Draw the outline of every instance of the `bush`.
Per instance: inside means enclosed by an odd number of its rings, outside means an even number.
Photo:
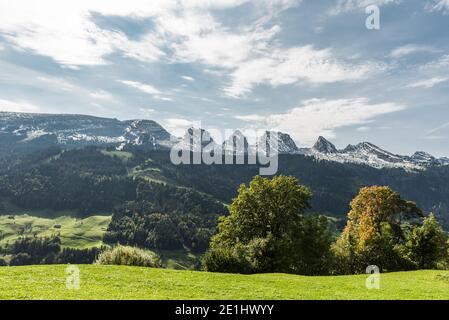
[[[135,247],[123,246],[119,245],[111,249],[105,251],[100,254],[95,264],[104,265],[118,265],[137,266],[157,268],[161,267],[161,262],[159,256],[155,253],[150,251],[144,250]]]
[[[250,263],[244,256],[240,250],[236,248],[222,247],[215,247],[215,248],[208,250],[204,256],[202,261],[203,267],[206,271],[211,272],[234,273],[249,274],[253,271]]]
[[[0,267],[4,266],[8,266],[7,265],[6,261],[2,258],[0,258]]]

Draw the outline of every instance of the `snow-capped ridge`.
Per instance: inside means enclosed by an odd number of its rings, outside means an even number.
[[[427,153],[421,151],[417,152],[411,156],[404,156],[395,154],[385,150],[370,142],[362,142],[355,145],[349,144],[346,148],[339,150],[331,143],[321,136],[312,148],[307,149],[303,149],[303,154],[312,156],[318,159],[333,161],[343,163],[354,163],[367,165],[376,168],[402,168],[408,170],[424,170],[432,166],[436,166],[449,165],[449,159],[445,158],[438,159]]]
[[[161,126],[157,122],[150,120],[133,120],[121,121],[117,119],[103,118],[85,115],[55,114],[43,114],[0,112],[0,133],[2,133],[2,141],[0,141],[0,147],[4,145],[15,146],[22,145],[37,144],[41,147],[51,146],[56,144],[66,148],[74,148],[88,145],[101,146],[116,146],[120,149],[132,147],[155,149],[170,147],[171,135]]]
[[[87,146],[115,146],[119,151],[128,148],[151,150],[169,149],[174,146],[183,149],[198,151],[222,150],[226,153],[237,151],[234,147],[243,145],[244,152],[257,150],[265,152],[284,154],[300,154],[318,159],[344,163],[353,163],[366,165],[376,168],[400,168],[408,170],[424,170],[436,166],[449,166],[449,157],[438,158],[424,151],[418,151],[410,156],[398,155],[385,150],[369,142],[362,142],[354,145],[350,144],[345,149],[339,149],[331,142],[321,135],[311,148],[299,148],[289,134],[275,131],[266,131],[252,146],[240,130],[236,130],[224,143],[217,144],[207,130],[192,127],[187,130],[183,137],[177,138],[173,136],[155,121],[141,119],[121,121],[117,119],[95,117],[86,115],[17,113],[0,111],[0,150],[10,150],[16,148],[28,149],[45,148],[56,145],[66,148],[73,148]]]

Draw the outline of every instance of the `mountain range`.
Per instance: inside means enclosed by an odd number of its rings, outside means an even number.
[[[199,128],[189,128],[183,137],[174,137],[157,122],[150,120],[131,120],[121,121],[117,119],[103,118],[84,115],[64,115],[0,112],[0,152],[7,150],[33,150],[53,146],[61,146],[67,148],[74,148],[86,146],[114,146],[119,150],[124,150],[128,148],[143,148],[151,150],[166,149],[176,145],[180,148],[197,151],[200,144],[204,148],[211,149],[221,147],[206,130]],[[319,137],[316,143],[311,148],[299,148],[289,134],[278,132],[277,136],[276,151],[281,154],[300,154],[322,160],[344,163],[351,163],[364,164],[376,168],[402,168],[408,170],[424,170],[430,167],[449,165],[449,158],[437,158],[423,151],[419,151],[410,156],[393,154],[369,142],[362,142],[355,145],[349,145],[341,151],[323,137]],[[258,148],[264,150],[269,146],[271,132],[267,131],[254,145],[250,145],[241,131],[237,130],[222,145],[224,152],[236,152],[236,145],[243,146],[245,152],[249,149]]]

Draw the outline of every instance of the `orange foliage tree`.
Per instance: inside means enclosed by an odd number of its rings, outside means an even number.
[[[407,269],[407,261],[401,257],[400,246],[405,240],[405,236],[401,226],[403,222],[418,219],[423,216],[422,211],[412,202],[402,199],[399,193],[395,192],[388,187],[379,186],[363,187],[351,203],[351,209],[348,215],[348,221],[346,227],[334,246],[339,272],[348,273],[354,273],[363,272],[368,265],[376,265],[383,270],[389,271]]]

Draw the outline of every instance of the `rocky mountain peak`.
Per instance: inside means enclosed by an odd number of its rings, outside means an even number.
[[[236,130],[223,143],[223,149],[225,153],[246,153],[248,152],[249,144],[246,137],[243,134],[240,130]]]
[[[423,162],[431,162],[436,160],[436,158],[428,153],[423,151],[416,151],[411,157],[414,161]]]
[[[280,153],[292,154],[297,153],[299,149],[294,141],[289,134],[284,133],[280,132],[270,131],[266,131],[262,137],[259,140],[257,144],[260,149],[266,151],[268,147],[269,147],[275,150],[275,152]],[[275,136],[277,146],[270,145],[270,140]]]
[[[320,136],[317,141],[312,148],[314,151],[326,154],[337,153],[338,153],[338,151],[334,144],[333,144],[322,136]]]

